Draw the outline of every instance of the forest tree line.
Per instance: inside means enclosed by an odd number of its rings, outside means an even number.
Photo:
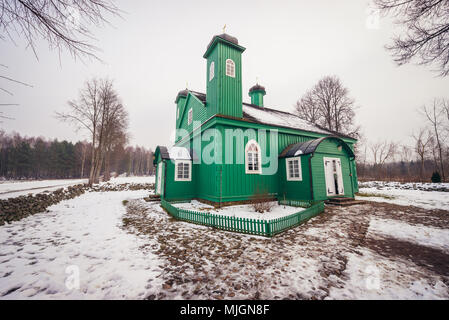
[[[85,141],[81,141],[74,143],[67,141],[50,140],[40,137],[24,137],[17,133],[10,134],[0,131],[0,177],[7,179],[33,179],[88,178],[91,170],[92,144]],[[109,170],[110,173],[131,175],[149,175],[154,173],[153,162],[152,164],[153,154],[152,149],[148,149],[138,146],[134,146],[117,145],[111,151]],[[105,166],[102,166],[101,175],[105,175]]]
[[[393,141],[385,141],[371,142],[361,139],[356,146],[357,166],[358,175],[361,180],[376,180],[407,181],[412,182],[416,181],[427,182],[431,182],[448,181],[449,169],[449,99],[440,98],[436,98],[430,105],[424,106],[419,109],[422,119],[423,126],[417,129],[411,135],[413,143],[409,145],[400,143]]]

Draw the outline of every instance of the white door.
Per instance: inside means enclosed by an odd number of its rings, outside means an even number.
[[[344,193],[343,180],[342,176],[341,161],[339,158],[328,158],[323,158],[324,162],[324,170],[325,174],[326,190],[327,196],[332,196],[343,195]]]
[[[334,177],[332,163],[332,159],[328,158],[324,158],[324,166],[325,176],[326,188],[326,192],[328,196],[333,196],[336,194],[335,189]]]
[[[341,164],[341,160],[337,158],[336,161],[336,171],[337,177],[338,195],[344,195],[344,190],[343,181]]]
[[[162,163],[161,161],[158,165],[158,172],[157,185],[156,194],[159,194],[160,196],[161,192],[162,172]]]

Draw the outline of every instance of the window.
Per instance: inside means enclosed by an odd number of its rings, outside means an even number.
[[[188,116],[188,124],[189,126],[192,122],[193,118],[193,110],[191,109],[189,109]]]
[[[286,170],[287,180],[290,181],[302,181],[301,161],[301,157],[295,157],[293,158],[287,158],[286,161]]]
[[[179,119],[179,108],[177,108],[177,119]]]
[[[183,161],[177,160],[175,163],[175,181],[191,181],[191,161]]]
[[[250,140],[247,144],[245,149],[246,159],[246,166],[245,170],[247,174],[260,174],[261,172],[261,155],[260,148],[258,144],[255,140]]]
[[[211,81],[214,77],[214,62],[212,61],[210,65],[209,76],[209,81]]]
[[[231,77],[235,77],[235,64],[233,60],[229,59],[227,59],[226,62],[226,75]]]

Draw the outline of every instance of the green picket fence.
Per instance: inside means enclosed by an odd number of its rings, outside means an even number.
[[[288,202],[293,204],[282,203],[280,200],[279,204],[306,207],[306,209],[288,216],[271,220],[264,220],[244,218],[232,217],[213,214],[206,212],[200,212],[178,208],[174,206],[168,201],[161,199],[161,206],[166,209],[168,213],[177,219],[213,227],[223,230],[243,233],[271,237],[284,231],[300,224],[324,211],[324,202],[312,203],[306,201]]]

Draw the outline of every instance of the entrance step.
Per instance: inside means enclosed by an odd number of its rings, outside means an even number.
[[[332,198],[328,200],[325,201],[325,203],[329,205],[346,206],[361,204],[363,204],[366,202],[362,200],[355,200],[354,198],[342,197],[335,197],[337,198]]]

